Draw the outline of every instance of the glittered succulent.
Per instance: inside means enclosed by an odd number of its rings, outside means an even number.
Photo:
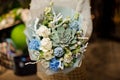
[[[65,28],[62,26],[60,27],[59,27],[53,30],[52,31],[51,39],[53,40],[53,45],[54,47],[59,46],[64,47],[72,45],[76,43],[77,42],[76,38],[75,34],[76,36],[76,30],[73,30],[69,28]]]

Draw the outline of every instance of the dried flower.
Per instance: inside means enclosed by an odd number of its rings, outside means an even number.
[[[54,71],[58,71],[60,63],[56,58],[52,58],[54,59],[51,59],[50,64],[50,69]]]
[[[29,49],[35,50],[39,50],[41,45],[41,44],[40,40],[36,39],[33,39],[29,41],[31,42],[27,45],[29,45]]]
[[[70,28],[77,31],[80,29],[79,26],[80,22],[79,24],[79,21],[75,20],[70,23]]]
[[[64,58],[64,62],[67,63],[69,63],[73,60],[72,53],[67,53],[69,54],[65,54]]]
[[[64,54],[64,50],[60,47],[56,47],[54,50],[54,54],[56,57],[60,57]]]

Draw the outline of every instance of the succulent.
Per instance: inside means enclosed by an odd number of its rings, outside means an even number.
[[[75,34],[76,34],[76,30],[71,30],[73,29],[67,28],[65,30],[65,28],[61,26],[62,27],[59,27],[55,29],[52,30],[52,33],[51,38],[53,42],[53,46],[55,47],[59,46],[63,47],[70,46],[71,48],[71,45],[75,44],[77,42]]]
[[[41,44],[39,40],[35,39],[33,39],[29,42],[28,46],[29,44],[29,49],[35,50],[39,50]]]

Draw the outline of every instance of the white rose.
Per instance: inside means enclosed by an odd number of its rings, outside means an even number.
[[[46,60],[49,60],[53,58],[52,53],[53,53],[52,49],[51,51],[45,52],[43,55]]]
[[[45,37],[45,38],[49,36],[51,32],[50,31],[46,26],[42,25],[40,27],[36,32],[36,34],[40,36]]]
[[[43,38],[41,41],[41,50],[44,52],[46,52],[52,49],[52,43],[49,38]]]

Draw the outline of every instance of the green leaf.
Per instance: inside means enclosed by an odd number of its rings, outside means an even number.
[[[71,44],[74,44],[78,41],[74,39],[74,40],[71,41]]]
[[[74,46],[70,46],[70,50],[73,50],[77,48],[73,45]]]
[[[42,57],[43,59],[43,56],[44,52],[40,50],[40,52],[39,50],[40,54],[38,58],[39,61]]]
[[[75,35],[76,33],[76,30],[72,30],[72,39]]]

